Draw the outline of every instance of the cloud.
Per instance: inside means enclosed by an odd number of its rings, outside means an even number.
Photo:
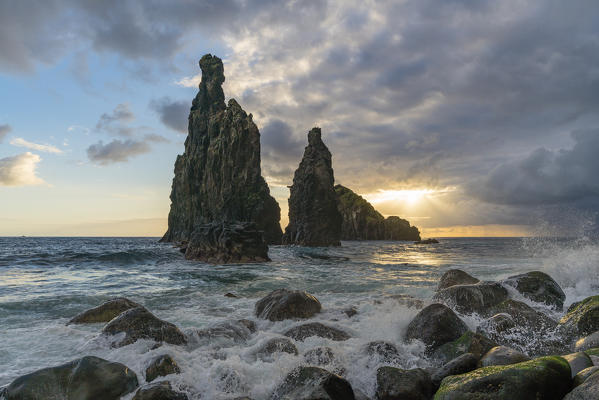
[[[156,134],[148,134],[144,135],[144,140],[149,141],[147,142],[164,143],[170,143],[170,140],[160,135]]]
[[[59,154],[63,153],[63,151],[56,147],[52,145],[44,144],[39,144],[27,141],[25,139],[16,137],[18,138],[11,139],[10,144],[15,146],[28,148],[34,150],[50,153]]]
[[[590,203],[599,204],[599,157],[599,129],[572,132],[572,137],[576,143],[572,148],[555,151],[539,148],[533,151],[526,157],[517,161],[502,164],[493,169],[487,177],[477,184],[471,185],[470,189],[471,193],[487,202],[493,203],[515,205],[544,205],[567,204],[586,204]]]
[[[127,162],[132,157],[150,152],[151,150],[150,146],[145,142],[128,139],[123,141],[117,139],[105,144],[101,141],[88,147],[87,154],[90,160],[95,163],[102,165],[106,165],[119,162]]]
[[[101,115],[96,125],[96,130],[102,130],[123,136],[130,136],[134,133],[131,128],[120,126],[119,123],[131,123],[135,118],[134,113],[129,109],[129,105],[125,103],[122,103],[117,105],[111,113],[105,113]]]
[[[162,98],[150,101],[150,108],[154,110],[159,116],[162,123],[166,126],[178,132],[187,134],[188,122],[188,117],[190,109],[190,102],[185,100],[176,101],[172,100],[168,97],[162,97]]]
[[[0,185],[5,186],[22,186],[43,184],[45,182],[36,175],[37,164],[41,161],[41,156],[28,152],[11,157],[8,157],[0,159]]]
[[[11,132],[12,128],[10,125],[6,124],[1,124],[0,127],[0,143],[1,143],[8,133]]]

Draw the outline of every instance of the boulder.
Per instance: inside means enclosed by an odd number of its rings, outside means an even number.
[[[322,307],[319,301],[312,295],[306,292],[295,290],[279,289],[272,292],[257,302],[255,306],[255,313],[258,317],[272,321],[279,321],[287,319],[302,318],[309,318],[320,312]]]
[[[286,353],[294,355],[298,355],[298,351],[297,348],[293,342],[287,338],[272,338],[262,345],[256,352],[256,357],[263,361],[269,362],[273,361],[273,356],[277,353]]]
[[[309,366],[301,366],[296,368],[286,376],[284,380],[274,391],[270,397],[270,400],[313,400],[317,399],[322,400],[355,400],[352,388],[348,381],[341,377],[325,370],[321,368]]]
[[[114,298],[94,308],[84,311],[73,318],[66,324],[102,323],[108,322],[122,313],[132,308],[141,307],[140,305],[126,298]]]
[[[468,353],[474,354],[479,359],[491,349],[498,344],[483,335],[469,331],[468,331],[456,340],[444,344],[438,347],[433,353],[433,357],[445,362],[453,359],[463,354]]]
[[[523,353],[508,347],[504,346],[496,346],[491,349],[481,358],[479,363],[481,367],[486,367],[496,365],[496,366],[503,365],[508,365],[526,361],[531,360],[528,356]]]
[[[469,372],[477,368],[479,357],[471,353],[465,353],[446,363],[441,367],[436,369],[431,375],[431,380],[436,391],[444,378],[451,375],[457,375]]]
[[[586,381],[590,376],[598,372],[599,372],[599,366],[591,366],[593,367],[588,367],[584,369],[577,373],[575,377],[573,379],[573,386],[576,387],[580,385]]]
[[[565,333],[575,335],[589,335],[599,330],[599,295],[595,296],[589,297],[580,302],[567,313],[559,322],[559,328]]]
[[[599,399],[599,373],[595,372],[584,380],[584,382],[577,386],[569,393],[562,400],[594,400]]]
[[[61,399],[78,400],[118,400],[123,396],[130,393],[138,387],[138,380],[136,374],[123,364],[112,362],[94,356],[87,356],[62,365],[44,369],[19,377],[8,386],[4,395],[7,400]]]
[[[394,344],[388,342],[382,341],[373,341],[366,344],[366,353],[371,357],[376,357],[377,361],[387,364],[392,363],[399,363],[402,359],[402,358],[397,348]]]
[[[249,263],[260,263],[270,261],[268,254],[268,247],[263,237],[263,232],[258,230],[255,224],[251,222],[214,222],[206,224],[198,225],[191,235],[184,257],[189,260],[196,260],[214,264]]]
[[[579,352],[561,356],[570,364],[571,374],[572,378],[577,375],[580,371],[593,366],[593,362],[589,356],[583,352]]]
[[[437,289],[437,291],[453,286],[458,285],[463,285],[476,284],[480,282],[480,280],[459,269],[452,269],[444,273],[440,279]]]
[[[408,221],[397,216],[388,216],[384,221],[384,230],[385,234],[384,239],[393,241],[400,240],[420,240],[420,233],[417,227],[410,225],[409,221]]]
[[[429,352],[444,344],[455,340],[468,331],[466,324],[450,309],[444,305],[440,304],[431,304],[419,312],[410,323],[407,328],[405,336],[406,341],[415,339],[420,340],[427,345]]]
[[[428,239],[418,240],[413,243],[415,244],[437,244],[440,242],[436,239],[432,238],[426,238]]]
[[[468,373],[445,377],[433,400],[528,400],[532,399],[555,400],[562,399],[571,388],[570,366],[565,359],[555,356],[549,356],[515,364],[503,366],[493,366],[480,368]]]
[[[509,277],[502,282],[513,287],[525,297],[538,303],[543,303],[561,311],[566,295],[558,284],[548,275],[540,271],[533,271]]]
[[[205,344],[209,344],[222,346],[234,344],[245,343],[255,331],[255,325],[252,321],[246,320],[236,320],[232,321],[226,321],[218,323],[211,327],[195,331],[195,333],[199,342]]]
[[[247,114],[235,100],[231,98],[226,105],[222,85],[225,80],[223,64],[220,58],[207,54],[199,62],[202,73],[199,91],[192,103],[189,118],[188,134],[184,153],[176,158],[171,195],[171,206],[168,218],[168,229],[161,241],[170,242],[183,242],[188,240],[197,225],[214,222],[231,221],[254,222],[258,230],[264,232],[264,238],[268,244],[280,244],[282,233],[280,226],[280,208],[277,202],[271,195],[267,184],[261,174],[260,155],[260,134],[251,114]]]
[[[153,359],[149,365],[146,370],[146,381],[150,382],[154,380],[159,377],[167,376],[171,374],[177,374],[181,372],[180,368],[174,360],[170,355],[164,354]]]
[[[508,291],[500,283],[494,282],[479,282],[481,283],[466,285],[454,285],[437,291],[433,298],[434,300],[443,302],[461,313],[477,313],[481,315],[488,315],[490,309],[508,298]]]
[[[516,327],[516,323],[509,313],[498,313],[487,319],[482,322],[477,328],[477,332],[482,333],[487,333],[500,334],[513,328]]]
[[[307,351],[304,355],[304,360],[309,364],[320,366],[328,365],[332,363],[335,357],[333,352],[330,347],[318,347]]]
[[[284,336],[290,337],[299,341],[303,341],[309,337],[316,336],[336,341],[344,341],[349,339],[350,335],[343,331],[333,327],[328,326],[318,322],[311,323],[308,323],[291,328],[284,333]]]
[[[290,186],[289,211],[289,223],[283,236],[283,244],[294,244],[304,246],[340,246],[342,217],[337,207],[337,196],[333,186],[334,182],[331,154],[321,138],[321,128],[313,128],[308,134],[308,145],[298,168],[295,172],[292,186]]]
[[[534,331],[545,331],[554,330],[558,323],[541,312],[536,310],[522,302],[511,299],[508,299],[496,305],[492,309],[492,313],[501,313],[508,314],[513,320],[517,326]]]
[[[599,347],[599,330],[589,335],[581,338],[576,341],[574,346],[574,350],[578,352],[597,347]]]
[[[429,374],[424,370],[419,368],[408,370],[386,366],[378,368],[377,373],[376,400],[429,400],[433,392],[433,385]]]
[[[132,400],[188,400],[188,396],[186,394],[173,390],[170,382],[166,381],[160,382],[144,386],[138,390]]]
[[[110,322],[103,328],[102,333],[106,335],[116,335],[120,333],[125,333],[125,337],[119,342],[114,344],[115,347],[121,347],[135,342],[140,339],[148,339],[160,342],[164,342],[175,345],[182,345],[186,344],[187,340],[184,334],[173,324],[159,319],[146,309],[142,307],[138,307],[124,312]]]

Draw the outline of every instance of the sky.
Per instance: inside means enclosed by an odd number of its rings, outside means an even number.
[[[189,109],[200,79],[198,61],[206,52],[222,57],[225,69],[225,96],[236,99],[253,117],[261,132],[262,172],[282,209],[282,226],[286,227],[288,191],[312,126],[319,126],[332,155],[336,181],[367,198],[383,215],[399,215],[419,227],[425,236],[511,236],[597,233],[599,205],[599,13],[596,0],[514,0],[492,1],[468,0],[278,0],[138,0],[0,0],[0,235],[117,236],[160,236],[165,232],[175,157],[183,152]]]

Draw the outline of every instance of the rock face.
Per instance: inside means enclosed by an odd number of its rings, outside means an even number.
[[[403,399],[410,400],[429,400],[433,391],[433,387],[430,376],[427,372],[420,368],[407,370],[385,366],[377,369],[377,381],[376,398],[379,400],[399,400]]]
[[[485,367],[495,365],[508,365],[526,361],[530,360],[530,358],[524,354],[518,351],[508,347],[504,346],[496,346],[490,350],[484,355],[480,361],[480,366]]]
[[[93,323],[108,322],[123,312],[133,308],[140,307],[139,304],[125,298],[115,298],[104,303],[97,307],[85,311],[71,319],[67,324],[74,324]]]
[[[459,338],[468,331],[468,327],[451,309],[441,304],[431,304],[419,312],[410,323],[407,328],[405,338],[407,340],[418,339],[424,342],[431,351],[444,344],[455,340]]]
[[[189,125],[184,154],[177,157],[171,195],[171,208],[168,219],[168,230],[162,240],[168,242],[187,242],[196,226],[205,223],[225,221],[236,221],[255,222],[258,229],[264,231],[266,243],[279,244],[282,234],[280,226],[280,209],[261,174],[260,159],[260,134],[250,115],[246,113],[233,98],[226,105],[222,85],[225,79],[222,60],[207,53],[200,61],[202,77],[198,93],[193,101],[189,116]]]
[[[488,313],[489,308],[495,306],[508,298],[508,291],[500,283],[494,282],[481,282],[476,284],[462,285],[454,285],[438,291],[433,298],[433,299],[442,301],[447,304],[455,308],[458,312],[465,313],[477,313],[483,315]]]
[[[146,381],[150,382],[161,376],[166,376],[172,374],[177,374],[181,372],[180,368],[170,355],[165,354],[157,357],[151,363],[146,370]]]
[[[457,339],[453,341],[441,345],[433,354],[434,357],[443,361],[446,362],[466,353],[474,354],[479,359],[486,353],[498,344],[481,334],[468,331]]]
[[[279,289],[272,292],[257,302],[255,306],[255,312],[256,316],[273,321],[280,321],[285,319],[300,318],[310,318],[321,310],[321,304],[315,297],[308,293],[303,291],[292,291],[285,289]]]
[[[435,370],[431,375],[431,380],[436,390],[444,378],[451,375],[457,375],[469,372],[477,368],[479,358],[475,355],[471,353],[464,353],[443,365],[443,366]]]
[[[444,273],[440,279],[437,289],[437,291],[453,286],[458,285],[462,285],[475,284],[480,282],[478,279],[473,277],[467,273],[461,270],[457,269],[453,269]]]
[[[595,400],[599,398],[599,372],[596,372],[586,378],[583,383],[579,385],[567,395],[564,398],[564,400]]]
[[[289,209],[289,224],[286,229],[283,238],[283,244],[295,244],[305,246],[336,246],[340,245],[342,218],[337,207],[337,196],[333,186],[334,182],[331,154],[321,138],[321,128],[313,128],[308,134],[308,145],[299,166],[294,175],[293,184],[290,188]]]
[[[337,196],[337,205],[342,217],[341,236],[341,240],[420,240],[420,236],[418,228],[410,226],[410,222],[395,216],[389,217],[386,219],[366,200],[348,188],[337,184],[334,188]]]
[[[344,341],[349,339],[350,335],[343,331],[333,327],[327,326],[318,322],[314,322],[301,325],[290,329],[283,334],[285,335],[299,341],[303,341],[309,337],[316,336],[329,339],[335,341]]]
[[[239,222],[235,223],[219,222],[212,222],[214,223],[198,225],[191,235],[185,254],[185,259],[198,260],[214,264],[237,263],[249,263],[270,261],[268,254],[268,247],[263,237],[263,232],[257,229],[255,224],[251,222]]]
[[[102,333],[108,335],[115,335],[121,333],[125,333],[125,337],[119,342],[114,344],[117,347],[121,347],[135,342],[140,339],[147,339],[177,345],[182,345],[187,343],[185,335],[173,324],[159,319],[146,309],[142,307],[138,307],[124,312],[114,319],[103,328]]]
[[[137,375],[123,364],[107,361],[97,357],[87,356],[56,367],[46,368],[18,378],[6,388],[5,396],[7,400],[42,399],[57,399],[90,400],[100,399],[111,400],[117,400],[126,394],[132,392],[138,385]]]
[[[171,386],[170,382],[166,381],[162,381],[157,383],[145,386],[139,389],[136,393],[132,400],[188,400],[188,396],[186,394],[174,391]]]
[[[559,321],[559,326],[564,332],[581,335],[587,335],[599,330],[599,295],[595,296],[589,297],[578,303],[575,307],[571,307],[570,311]]]
[[[263,361],[268,362],[273,361],[273,356],[277,353],[286,353],[294,355],[298,355],[298,351],[296,346],[294,345],[292,341],[286,338],[272,338],[265,343],[257,350],[256,354],[257,358]]]
[[[450,376],[443,380],[439,389],[435,395],[433,400],[527,400],[534,399],[557,400],[562,399],[571,387],[570,368],[568,364],[562,357],[544,357],[516,364],[504,366],[493,366],[481,368],[466,374]]]
[[[269,400],[285,400],[289,399],[300,400],[354,400],[354,394],[351,386],[348,381],[341,377],[318,367],[302,366],[291,371],[282,383],[275,390]]]

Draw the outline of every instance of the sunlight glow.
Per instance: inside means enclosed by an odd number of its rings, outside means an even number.
[[[410,204],[414,204],[420,201],[424,197],[431,194],[435,193],[437,191],[430,189],[420,189],[418,190],[380,190],[375,193],[364,195],[365,198],[370,202],[375,204],[380,203],[392,201],[399,201],[404,202]]]

